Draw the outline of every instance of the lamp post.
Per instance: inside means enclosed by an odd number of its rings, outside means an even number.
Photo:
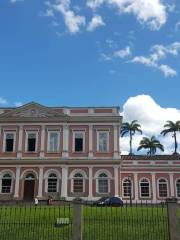
[[[128,178],[129,186],[129,197],[130,203],[130,207],[132,207],[132,178],[129,174]]]

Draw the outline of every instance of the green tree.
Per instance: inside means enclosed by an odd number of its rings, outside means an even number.
[[[165,129],[160,133],[164,136],[169,133],[172,133],[172,137],[174,138],[174,154],[178,154],[177,151],[178,146],[177,139],[177,132],[180,132],[180,121],[172,122],[174,121],[167,121],[165,125],[164,126]]]
[[[126,122],[122,124],[121,131],[121,135],[122,137],[129,134],[130,138],[130,143],[129,141],[130,146],[130,150],[129,154],[131,155],[133,154],[132,149],[132,145],[133,135],[137,132],[141,133],[142,135],[142,132],[140,124],[138,124],[137,120],[133,120],[133,121],[129,123],[130,122]]]
[[[138,151],[142,149],[146,149],[148,150],[147,155],[151,155],[149,156],[155,155],[155,154],[158,148],[159,149],[162,151],[164,151],[164,147],[163,146],[160,142],[160,141],[155,138],[155,136],[150,137],[152,138],[144,137],[143,138],[140,142],[139,146],[137,150]]]

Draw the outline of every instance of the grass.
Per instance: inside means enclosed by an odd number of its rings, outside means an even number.
[[[83,208],[83,240],[158,240],[168,240],[167,219],[167,209],[159,207],[138,207],[110,208],[86,207]],[[72,225],[73,215],[73,211],[72,207],[66,206],[53,206],[49,207],[45,206],[32,207],[17,207],[9,206],[7,207],[0,207],[0,240],[71,240],[73,236]],[[62,227],[55,227],[56,218],[70,217],[70,224]]]

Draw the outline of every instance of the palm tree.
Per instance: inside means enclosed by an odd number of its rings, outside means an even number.
[[[130,153],[128,154],[132,155],[133,154],[132,151],[132,141],[133,135],[137,132],[141,133],[142,135],[142,132],[140,124],[138,124],[137,120],[133,120],[133,121],[129,123],[130,122],[126,122],[122,124],[121,131],[121,135],[122,137],[128,134],[129,134],[130,138]]]
[[[158,148],[159,149],[162,151],[164,151],[164,147],[163,146],[160,142],[160,141],[155,138],[155,136],[150,137],[152,138],[144,137],[143,138],[140,142],[140,145],[137,150],[138,151],[142,149],[148,149],[147,155],[151,155],[149,156],[155,155],[155,154]]]
[[[172,133],[172,137],[174,138],[175,143],[174,154],[178,154],[177,151],[178,146],[177,139],[177,132],[180,132],[180,121],[172,122],[174,121],[167,121],[165,125],[164,126],[165,129],[160,133],[164,135],[162,136],[164,136],[169,133]]]

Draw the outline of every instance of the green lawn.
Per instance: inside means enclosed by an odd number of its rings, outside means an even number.
[[[85,207],[83,209],[83,239],[86,240],[157,240],[168,240],[167,227],[167,212],[166,208],[154,207],[140,207],[108,208]],[[0,240],[71,240],[73,235],[72,230],[73,211],[71,207],[65,206],[52,206],[50,207],[42,206],[36,207],[0,207]],[[70,224],[62,227],[55,227],[56,218],[70,217]]]

